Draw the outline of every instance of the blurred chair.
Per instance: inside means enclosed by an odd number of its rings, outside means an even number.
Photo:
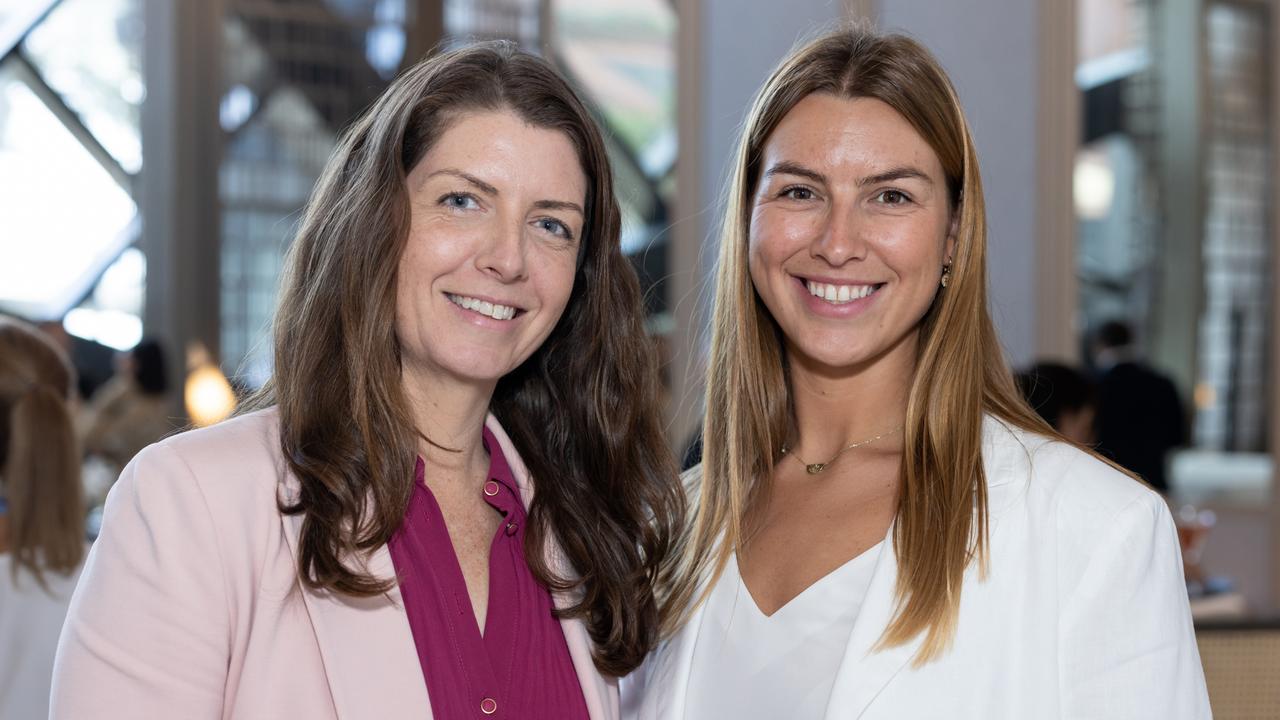
[[[1197,623],[1196,633],[1214,718],[1218,720],[1280,718],[1280,619],[1262,622]]]

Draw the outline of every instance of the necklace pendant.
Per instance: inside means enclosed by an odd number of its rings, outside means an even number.
[[[815,463],[813,464],[807,464],[806,469],[807,473],[811,475],[815,475],[822,472],[826,468],[826,463]]]

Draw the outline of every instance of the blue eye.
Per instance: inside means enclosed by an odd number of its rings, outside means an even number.
[[[452,209],[463,210],[477,209],[480,206],[477,200],[473,195],[466,193],[449,193],[440,199],[441,203]]]
[[[573,233],[565,224],[553,218],[542,218],[536,221],[536,226],[541,229],[563,239],[569,240],[573,240]]]
[[[898,205],[904,205],[910,202],[910,198],[903,192],[896,190],[885,190],[878,194],[875,199],[880,204],[893,206]]]

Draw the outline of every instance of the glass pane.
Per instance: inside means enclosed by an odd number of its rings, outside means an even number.
[[[539,0],[443,0],[443,21],[446,37],[445,47],[452,48],[472,41],[492,39],[507,39],[515,41],[525,48],[536,51],[539,44]]]
[[[1199,330],[1198,394],[1200,401],[1194,422],[1197,446],[1236,452],[1263,452],[1266,448],[1267,420],[1265,410],[1270,337],[1270,217],[1272,193],[1269,107],[1273,72],[1270,60],[1269,15],[1264,5],[1213,3],[1207,11],[1207,132],[1204,158],[1207,202],[1202,253],[1203,299]]]
[[[0,42],[13,42],[29,29],[30,25],[44,11],[50,0],[0,0]]]
[[[247,386],[256,387],[268,378],[271,368],[270,322],[285,251],[295,228],[299,210],[303,207],[314,182],[336,140],[303,94],[288,86],[272,92],[261,111],[229,138],[220,174],[220,193],[222,209],[221,284],[221,364]]]
[[[667,0],[555,0],[553,30],[557,59],[564,63],[568,72],[603,111],[613,132],[623,139],[643,170],[651,177],[660,177],[668,172],[674,161],[676,149],[675,120],[675,40],[676,20],[672,4]]]
[[[140,106],[145,96],[140,54],[142,24],[140,0],[65,0],[24,40],[23,49],[43,78],[79,116],[87,128],[128,173],[136,173],[143,165],[139,129]]]
[[[130,241],[137,207],[129,196],[45,107],[20,76],[19,65],[8,63],[0,67],[0,217],[4,220],[0,236],[0,306],[38,320],[60,316],[86,292],[99,273]]]

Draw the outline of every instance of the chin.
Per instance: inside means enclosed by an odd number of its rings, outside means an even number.
[[[810,337],[809,342],[797,343],[788,340],[788,352],[794,356],[800,356],[804,362],[832,370],[848,369],[852,370],[864,367],[886,354],[890,347],[864,342],[853,342],[847,337],[818,338]]]
[[[513,370],[515,366],[500,365],[492,362],[492,358],[478,359],[471,363],[454,363],[444,368],[451,375],[464,381],[480,383],[494,383]]]
[[[825,356],[810,356],[809,361],[819,367],[834,371],[854,371],[866,367],[874,360],[874,356],[868,354],[850,355],[845,353],[840,355],[833,354]]]
[[[453,348],[419,357],[416,362],[409,358],[405,358],[406,363],[418,366],[418,371],[426,375],[449,378],[465,383],[494,383],[516,367],[507,363],[502,354],[480,348]]]

